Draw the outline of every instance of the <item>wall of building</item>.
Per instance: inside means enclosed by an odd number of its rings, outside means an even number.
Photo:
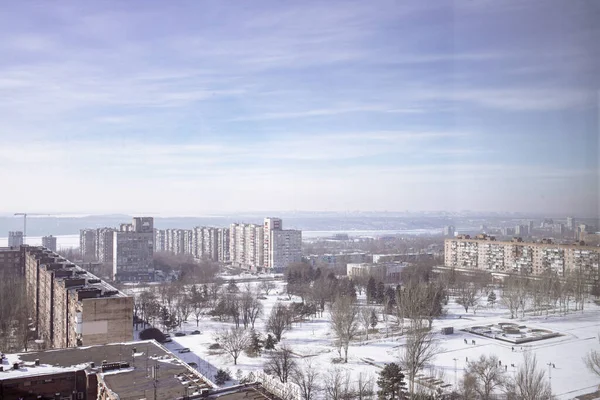
[[[83,346],[129,341],[133,340],[133,297],[112,297],[110,298],[94,298],[82,300],[82,325],[81,329]]]
[[[582,271],[587,279],[592,281],[600,278],[599,266],[600,262],[600,247],[555,244],[551,243],[531,243],[519,241],[506,242],[496,241],[487,236],[485,239],[446,239],[445,244],[445,265],[450,267],[533,274],[537,276],[549,270],[562,278],[572,271]]]

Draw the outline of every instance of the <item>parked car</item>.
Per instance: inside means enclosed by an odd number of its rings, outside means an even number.
[[[174,334],[176,335],[174,336],[179,337],[185,336],[187,335],[183,332],[178,332]]]
[[[173,341],[171,337],[166,337],[163,342],[164,343],[168,343]]]
[[[171,335],[167,333],[168,334],[164,334],[165,338],[171,338]]]
[[[198,366],[198,364],[194,362],[189,362],[188,365],[193,368],[197,368]]]
[[[195,331],[191,332],[191,335],[197,335],[202,333],[198,330],[193,330]]]
[[[181,353],[189,353],[190,351],[190,349],[188,348],[181,348],[183,349],[179,349],[178,352]]]

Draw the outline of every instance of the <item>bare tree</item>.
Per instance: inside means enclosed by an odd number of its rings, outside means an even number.
[[[523,296],[522,291],[524,290],[523,286],[523,279],[516,277],[507,277],[504,282],[502,293],[502,297],[501,301],[509,310],[511,315],[510,319],[517,317],[519,309],[521,306]]]
[[[275,289],[276,288],[276,284],[273,281],[269,280],[264,280],[259,284],[258,288],[266,294],[264,295],[269,295],[269,292]]]
[[[551,399],[552,394],[550,386],[545,376],[545,372],[537,367],[537,359],[534,353],[528,351],[523,354],[524,359],[515,376],[507,385],[506,395],[509,399],[530,400],[542,400]]]
[[[505,382],[505,369],[500,364],[497,356],[493,355],[489,356],[481,355],[479,359],[468,363],[466,374],[473,376],[475,379],[475,384],[474,389],[477,394],[479,399],[484,400],[490,400],[494,391],[498,388],[503,386]]]
[[[176,313],[179,327],[181,327],[182,323],[186,322],[188,318],[189,318],[193,311],[192,300],[188,294],[184,293],[178,297],[176,304]]]
[[[477,379],[473,374],[465,373],[461,382],[460,388],[462,399],[467,400],[478,400],[478,394],[476,390],[477,384]]]
[[[348,358],[348,349],[350,341],[358,335],[359,329],[359,310],[351,298],[346,296],[347,297],[339,297],[332,303],[330,312],[331,316],[331,327],[337,338],[339,346],[344,349],[344,362],[347,362]]]
[[[324,380],[324,390],[327,400],[345,400],[352,397],[352,390],[350,382],[350,373],[338,367],[330,369]]]
[[[244,330],[237,328],[232,328],[228,330],[226,329],[215,334],[215,339],[225,351],[232,357],[234,361],[234,365],[237,365],[237,360],[239,356],[248,345],[249,343],[249,337]]]
[[[242,293],[240,301],[241,312],[242,316],[242,320],[245,330],[250,324],[253,330],[256,319],[261,315],[263,309],[263,305],[257,297],[257,294],[251,290],[247,290]]]
[[[368,340],[368,336],[369,328],[371,327],[372,323],[372,317],[374,312],[375,314],[375,308],[368,307],[364,307],[360,309],[359,319],[361,324],[364,328],[365,330],[366,340]]]
[[[358,400],[368,400],[373,398],[375,392],[374,387],[375,382],[373,376],[369,374],[365,374],[362,372],[360,372],[356,381],[354,392],[354,397]]]
[[[311,359],[307,359],[301,366],[297,365],[291,377],[292,382],[299,386],[302,400],[314,400],[320,388],[319,387],[318,380],[320,375],[317,368],[312,363]]]
[[[480,297],[480,291],[478,287],[472,283],[462,281],[458,286],[456,293],[456,303],[464,307],[466,313],[470,307],[475,308],[478,304]]]
[[[265,372],[277,376],[282,383],[286,383],[291,374],[296,370],[296,362],[293,354],[290,348],[284,345],[278,350],[270,352],[264,365]]]
[[[290,317],[290,313],[287,307],[280,303],[276,303],[271,311],[269,318],[266,325],[267,331],[273,333],[277,341],[280,341],[283,333],[287,329],[288,329],[291,323]]]
[[[409,394],[414,395],[414,383],[416,375],[428,364],[434,359],[439,349],[439,347],[431,331],[424,327],[422,323],[418,322],[413,322],[411,329],[407,336],[405,347],[400,359],[401,364],[406,371],[409,379]]]
[[[592,372],[599,376],[600,376],[600,351],[595,350],[591,350],[586,356],[584,359],[585,364],[588,369]],[[600,334],[598,338],[600,342]]]

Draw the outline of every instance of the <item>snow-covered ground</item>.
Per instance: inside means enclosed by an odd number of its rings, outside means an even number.
[[[445,318],[433,321],[434,330],[439,332],[442,327],[454,327],[454,335],[436,335],[441,348],[431,367],[421,373],[425,376],[440,378],[446,385],[453,385],[461,380],[467,360],[473,360],[481,355],[497,355],[503,366],[508,364],[507,373],[514,374],[522,360],[524,351],[531,350],[537,355],[539,367],[544,368],[547,377],[550,372],[552,390],[558,399],[571,399],[577,395],[592,392],[600,383],[600,379],[586,369],[582,359],[591,348],[600,349],[600,345],[597,336],[600,332],[600,307],[592,303],[587,303],[584,311],[574,312],[565,316],[533,317],[527,316],[523,319],[510,320],[507,310],[498,305],[493,308],[480,307],[475,315],[470,309],[468,314],[451,299]],[[182,337],[173,337],[173,342],[165,345],[177,355],[177,349],[186,347],[191,349],[190,353],[178,354],[184,361],[198,363],[198,370],[208,376],[213,375],[217,368],[228,368],[234,378],[239,369],[243,375],[262,371],[264,357],[250,358],[243,352],[235,366],[231,357],[220,350],[209,350],[209,346],[215,342],[214,335],[218,330],[235,326],[233,322],[221,322],[204,315],[197,328],[195,319],[191,317],[180,330],[188,334]],[[334,366],[332,359],[339,357],[330,330],[327,311],[323,317],[293,325],[292,329],[284,332],[282,342],[290,346],[296,354],[311,360],[314,366],[324,374]],[[386,363],[398,361],[405,339],[397,334],[386,336],[386,325],[380,318],[377,334],[369,336],[368,342],[361,338],[350,346],[348,363],[335,365],[349,371],[355,379],[359,373],[370,375],[376,380],[379,369]],[[471,326],[492,324],[500,322],[517,322],[532,328],[540,328],[562,333],[560,337],[517,345],[468,333],[460,330]],[[264,313],[255,326],[256,331],[265,336],[265,321],[276,302],[289,303],[284,292],[284,282],[276,282],[277,288],[264,301]],[[192,330],[201,330],[200,335],[189,335]],[[556,368],[548,367],[548,363],[554,364]]]

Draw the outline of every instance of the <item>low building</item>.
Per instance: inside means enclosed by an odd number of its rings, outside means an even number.
[[[402,269],[403,269],[408,265],[404,263],[381,263],[377,264],[369,263],[348,263],[346,269],[348,278],[364,278],[373,277],[376,281],[387,282],[399,282]]]
[[[54,399],[63,400],[97,400],[153,399],[158,400],[208,399],[233,400],[248,398],[271,400],[278,399],[257,383],[220,389],[207,377],[178,358],[161,345],[153,340],[92,346],[82,350],[77,348],[4,355],[1,360],[0,383],[0,398],[4,400]]]

